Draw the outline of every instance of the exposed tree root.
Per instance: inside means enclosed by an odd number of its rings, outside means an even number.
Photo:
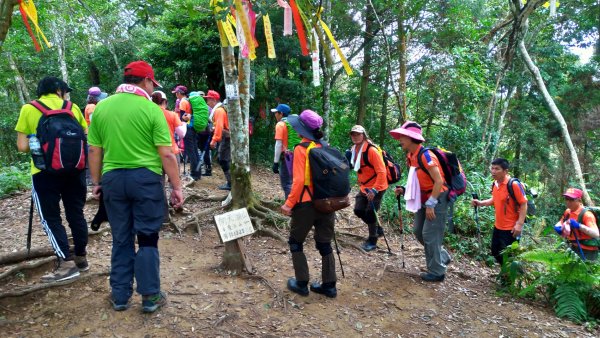
[[[212,207],[198,212],[191,215],[192,219],[189,220],[185,222],[180,226],[177,227],[182,231],[184,231],[191,225],[196,225],[196,227],[200,227],[200,219],[201,219],[205,216],[219,210],[223,209],[223,206],[217,205],[219,206]]]
[[[366,254],[366,251],[360,247],[360,246],[353,242],[346,241],[338,238],[338,242],[343,246],[349,246],[355,248],[355,249],[363,254]]]
[[[46,257],[34,262],[29,262],[25,261],[18,264],[9,268],[0,274],[0,280],[2,280],[6,278],[19,271],[31,269],[33,269],[50,262],[54,261],[57,258],[53,257]]]
[[[262,205],[263,206],[273,211],[278,212],[281,206],[281,204],[271,200],[265,200],[260,202]]]
[[[94,277],[107,276],[109,273],[109,271],[104,271],[102,272],[92,273],[88,273],[81,276],[81,277],[59,282],[46,283],[42,284],[38,284],[28,287],[21,288],[0,293],[0,299],[11,297],[17,297],[25,295],[42,290],[65,285],[71,284],[76,282],[96,278]]]
[[[361,239],[364,239],[364,236],[357,234],[347,232],[337,231],[336,232],[337,234],[346,236],[353,237]]]

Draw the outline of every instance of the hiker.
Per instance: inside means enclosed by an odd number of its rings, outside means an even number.
[[[150,93],[160,84],[155,80],[153,68],[145,61],[135,61],[125,66],[123,84],[118,86],[115,94],[104,100],[96,107],[93,126],[89,132],[90,155],[90,169],[94,186],[93,194],[97,199],[102,191],[113,238],[110,275],[111,303],[115,311],[123,311],[129,307],[129,300],[133,293],[133,282],[135,276],[137,292],[142,295],[142,311],[147,313],[155,311],[166,303],[166,295],[161,291],[158,242],[160,229],[165,212],[163,185],[161,176],[163,167],[171,183],[170,203],[175,208],[181,207],[183,200],[182,187],[178,173],[176,156],[172,152],[171,135],[164,115],[160,108],[151,101]],[[138,245],[137,253],[135,249],[136,236]]]
[[[281,208],[282,213],[291,217],[289,243],[295,276],[288,279],[287,288],[291,291],[304,296],[308,295],[309,270],[307,260],[303,250],[303,245],[310,230],[314,227],[314,236],[316,247],[322,257],[322,284],[315,282],[310,285],[311,291],[333,298],[337,296],[336,282],[335,261],[331,244],[334,234],[334,221],[335,213],[322,213],[316,210],[311,202],[314,189],[312,182],[305,188],[305,174],[307,158],[307,147],[297,145],[294,149],[293,168],[293,181],[290,193]],[[299,115],[288,115],[288,122],[304,142],[314,141],[317,147],[321,147],[320,141],[324,135],[320,129],[323,123],[323,119],[315,111],[305,110]]]
[[[579,255],[582,259],[590,261],[596,261],[598,257],[599,231],[596,217],[591,211],[585,208],[582,202],[582,198],[583,194],[582,190],[574,188],[568,188],[562,196],[565,197],[565,202],[567,207],[561,219],[554,227],[557,233],[565,238],[569,241],[571,249]]]
[[[492,254],[501,266],[503,262],[502,251],[509,246],[520,237],[527,213],[527,199],[525,195],[524,187],[517,181],[512,182],[512,189],[514,196],[510,196],[508,185],[510,178],[508,173],[509,167],[509,161],[503,158],[496,158],[491,163],[490,171],[494,181],[492,185],[491,198],[484,200],[472,199],[472,206],[494,206],[495,210],[495,225],[492,236],[491,251]]]
[[[405,195],[406,209],[415,213],[414,226],[414,233],[418,241],[424,246],[427,271],[420,274],[421,279],[427,282],[436,282],[444,280],[447,266],[451,261],[450,254],[442,247],[446,222],[448,199],[448,188],[445,182],[444,172],[440,166],[440,161],[432,151],[422,151],[424,140],[421,127],[417,122],[407,121],[399,128],[390,131],[391,136],[398,141],[402,149],[407,155],[407,162],[409,169],[406,188],[396,186],[395,195]],[[426,170],[420,169],[418,155],[421,154],[421,160]]]
[[[107,92],[102,92],[99,87],[91,87],[88,91],[87,104],[84,110],[85,118],[88,128],[91,123],[93,113],[97,103],[108,96]]]
[[[275,129],[274,163],[272,169],[273,173],[279,174],[281,186],[284,192],[285,199],[287,199],[291,189],[292,183],[292,174],[289,169],[292,169],[293,150],[296,145],[300,143],[300,139],[293,128],[288,128],[287,118],[291,111],[290,107],[286,104],[280,104],[270,112],[273,112],[277,122]]]
[[[226,109],[220,101],[220,93],[210,89],[204,97],[208,105],[211,109],[209,120],[213,122],[214,131],[210,143],[210,149],[216,149],[218,144],[218,159],[226,180],[226,183],[220,186],[219,189],[224,190],[231,190],[231,185],[230,164],[231,160],[230,147],[230,134],[228,118]]]
[[[86,256],[86,249],[88,242],[88,236],[87,223],[83,212],[86,196],[85,166],[66,173],[56,174],[49,171],[38,169],[32,159],[31,164],[32,186],[32,203],[36,206],[43,228],[58,259],[58,265],[54,271],[41,277],[43,282],[53,282],[67,280],[79,276],[81,271],[87,271],[89,267]],[[19,152],[30,152],[30,140],[42,138],[37,128],[43,113],[31,104],[24,104],[21,109],[15,129],[17,133],[17,147]],[[57,110],[70,103],[66,99],[67,95],[72,89],[61,79],[54,77],[46,77],[39,81],[37,88],[38,102],[50,109]],[[75,127],[80,128],[83,138],[87,128],[84,116],[76,104],[72,104],[70,109],[76,122]],[[71,252],[66,230],[62,223],[60,203],[62,199],[66,218],[73,238],[74,252]],[[41,144],[37,143],[38,149]]]
[[[178,135],[178,138],[184,138],[187,131],[187,127],[185,123],[182,122],[176,113],[167,109],[168,100],[165,93],[161,91],[154,91],[151,96],[153,102],[157,104],[162,110],[170,132],[172,145],[171,148],[174,155],[178,157],[180,153],[180,150],[175,140],[175,135]],[[162,223],[169,223],[169,214],[167,200],[165,194],[165,216]],[[164,171],[163,170],[162,181],[166,184]]]
[[[351,150],[350,166],[357,174],[357,180],[360,188],[358,193],[355,197],[354,214],[367,224],[369,236],[361,246],[365,251],[371,251],[376,249],[378,237],[383,236],[383,228],[377,225],[376,212],[379,210],[383,196],[388,186],[386,170],[382,155],[377,148],[369,138],[365,129],[360,125],[354,125],[349,133],[353,144]]]
[[[186,123],[187,129],[184,139],[184,161],[188,161],[190,164],[190,176],[195,181],[199,180],[201,177],[197,141],[197,136],[192,124],[191,117],[192,119],[192,111],[187,94],[189,90],[184,85],[179,85],[172,91],[179,102],[176,113],[178,113],[182,121]]]
[[[201,154],[202,158],[201,157],[202,162],[201,175],[204,176],[212,176],[212,162],[210,144],[212,136],[213,130],[213,124],[210,115],[212,110],[209,106],[209,120],[205,130],[197,132],[198,142],[198,148]],[[204,98],[205,94],[203,91],[198,91],[199,95]]]

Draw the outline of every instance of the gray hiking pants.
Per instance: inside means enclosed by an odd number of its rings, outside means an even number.
[[[427,269],[430,273],[440,276],[446,274],[446,265],[443,263],[450,260],[450,254],[442,247],[446,222],[448,203],[447,198],[448,192],[442,192],[438,198],[438,203],[434,209],[436,217],[434,220],[426,220],[426,209],[424,205],[415,215],[414,224],[414,233],[418,241],[424,246]]]

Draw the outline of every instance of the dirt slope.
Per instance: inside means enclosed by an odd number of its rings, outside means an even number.
[[[555,318],[551,310],[539,304],[530,304],[495,296],[493,271],[467,259],[455,258],[444,283],[427,284],[420,281],[418,274],[424,264],[423,251],[415,239],[409,236],[405,237],[404,268],[400,248],[401,236],[389,229],[388,239],[395,255],[389,256],[385,250],[364,254],[348,246],[343,247],[341,256],[346,277],[342,277],[338,263],[338,299],[329,299],[313,293],[304,298],[285,290],[285,282],[293,273],[287,244],[270,238],[247,238],[246,243],[251,260],[256,270],[255,275],[234,276],[218,269],[223,249],[210,216],[201,221],[201,236],[192,228],[181,235],[167,228],[160,234],[162,288],[169,294],[169,305],[154,314],[144,316],[140,311],[141,297],[134,295],[132,308],[122,312],[114,312],[108,302],[109,287],[107,276],[97,277],[19,297],[0,298],[0,329],[3,337],[250,337],[358,337],[424,336],[515,337],[597,337],[599,332],[587,332],[580,326]],[[25,249],[29,194],[22,194],[0,201],[0,254]],[[110,260],[110,232],[90,238],[89,249],[90,273],[108,271]],[[254,191],[260,196],[282,197],[277,177],[264,169],[253,168]],[[52,267],[51,263],[37,269],[23,272],[0,281],[0,292],[39,283],[39,277]],[[366,229],[347,209],[336,225],[339,231],[366,236]],[[305,247],[314,281],[320,279],[320,258],[310,237]],[[185,194],[206,190],[212,194],[220,194],[215,188],[222,181],[219,170],[215,170],[217,175],[199,182]],[[34,232],[34,247],[48,246],[47,239],[38,225]],[[196,200],[185,207],[189,210],[197,210],[218,204]],[[86,206],[86,216],[90,221],[97,206],[93,201]],[[359,243],[359,238],[341,235],[338,239]],[[279,230],[286,237],[286,230]]]

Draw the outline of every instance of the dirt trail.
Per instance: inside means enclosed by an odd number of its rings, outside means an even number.
[[[0,329],[3,337],[182,337],[319,337],[396,336],[545,337],[597,337],[600,332],[587,332],[581,327],[555,317],[550,309],[512,299],[495,297],[493,271],[467,259],[455,257],[444,283],[425,284],[417,276],[424,263],[422,248],[411,235],[406,237],[404,255],[406,268],[401,268],[400,235],[389,229],[387,237],[395,255],[389,256],[386,249],[364,255],[349,246],[343,247],[341,256],[346,276],[342,278],[338,262],[338,298],[330,299],[312,293],[307,297],[296,296],[285,289],[285,282],[293,273],[287,244],[270,238],[247,238],[246,245],[256,272],[253,276],[234,276],[218,269],[223,250],[210,215],[201,222],[202,235],[190,230],[180,235],[167,228],[162,232],[160,243],[162,288],[169,294],[169,305],[154,314],[142,315],[139,295],[133,296],[133,307],[123,312],[114,312],[108,302],[109,287],[107,277],[94,278],[24,296],[0,299]],[[20,194],[0,201],[0,254],[25,248],[29,194]],[[109,271],[111,234],[107,232],[90,240],[89,257],[92,272]],[[260,196],[282,196],[276,176],[261,168],[253,168],[254,191]],[[48,264],[38,269],[17,274],[0,282],[0,292],[39,283],[39,277],[52,266]],[[347,209],[336,225],[338,230],[366,236],[366,229]],[[310,237],[305,246],[313,280],[319,280],[320,258]],[[215,188],[222,180],[218,174],[198,182],[187,194],[203,189],[219,194]],[[48,246],[46,237],[39,226],[34,231],[34,247]],[[190,210],[214,206],[218,203],[195,201],[185,207]],[[97,206],[91,202],[86,208],[86,217],[90,221]],[[338,236],[346,241],[359,242],[358,237]],[[287,237],[287,231],[281,230],[281,234]]]

